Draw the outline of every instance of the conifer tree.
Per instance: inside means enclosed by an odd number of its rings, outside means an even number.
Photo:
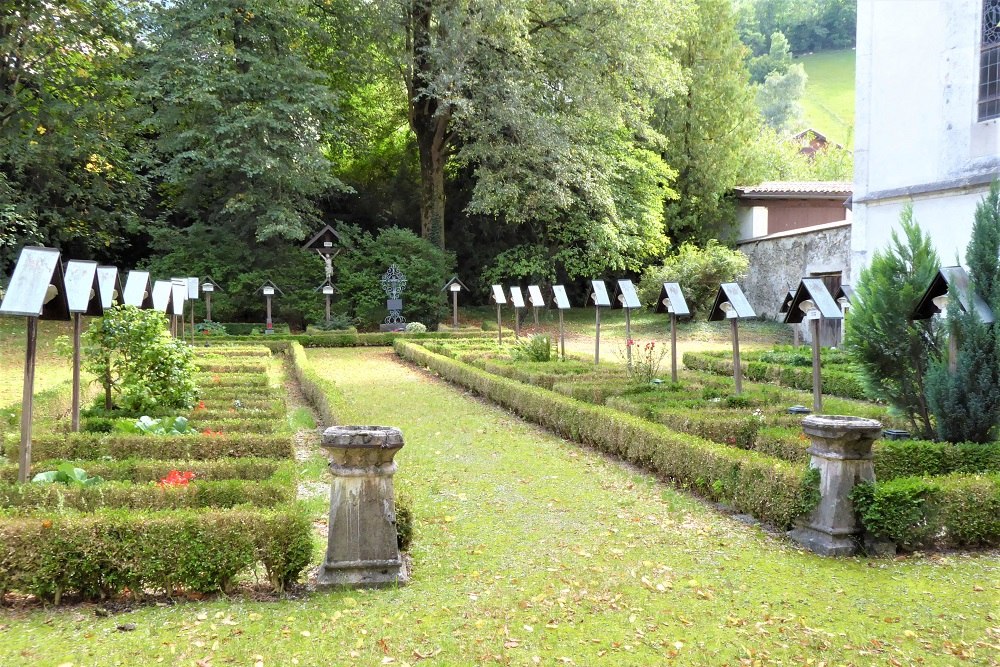
[[[959,295],[952,289],[951,300],[956,306],[948,308],[947,327],[951,335],[958,338],[956,371],[951,371],[946,356],[933,361],[927,377],[927,398],[935,418],[939,437],[949,442],[989,442],[993,440],[1000,417],[1000,345],[996,325],[984,322],[971,307],[968,312],[957,306]],[[980,294],[995,313],[1000,311],[1000,182],[994,180],[989,193],[977,207],[970,243],[966,252],[971,292]]]
[[[929,238],[913,218],[912,208],[907,205],[900,217],[901,235],[893,230],[890,246],[875,253],[869,266],[863,269],[855,289],[857,299],[848,316],[845,347],[860,368],[866,392],[870,397],[887,402],[907,418],[914,432],[925,438],[933,438],[934,433],[929,406],[925,398],[924,381],[930,358],[937,356],[940,345],[940,335],[936,333],[931,320],[912,321],[911,314],[926,288],[939,269],[940,262]]]

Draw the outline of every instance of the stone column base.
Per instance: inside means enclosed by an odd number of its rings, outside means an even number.
[[[835,535],[814,527],[802,525],[790,530],[787,534],[790,539],[813,552],[823,556],[852,556],[858,554],[862,551],[858,536],[850,534],[840,535]]]
[[[318,588],[334,587],[357,588],[371,588],[392,587],[405,585],[408,581],[408,575],[405,564],[401,559],[396,561],[361,561],[350,563],[323,564],[318,571],[316,584]]]

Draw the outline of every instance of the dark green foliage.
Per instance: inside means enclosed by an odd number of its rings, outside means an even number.
[[[901,236],[893,229],[890,247],[875,252],[870,265],[862,269],[855,291],[858,298],[848,314],[844,347],[858,365],[866,393],[869,397],[893,405],[910,423],[911,430],[926,438],[933,437],[930,411],[925,394],[924,380],[930,359],[938,354],[942,343],[940,334],[931,320],[913,321],[910,316],[927,287],[937,273],[940,263],[930,240],[913,218],[913,209],[907,206],[900,217]]]
[[[881,440],[874,446],[874,459],[876,479],[881,480],[913,476],[935,476],[956,473],[975,473],[1000,472],[1000,443],[953,443],[915,440],[903,440],[899,441]]]
[[[945,547],[986,546],[1000,544],[1000,474],[988,475],[955,475],[931,478],[911,477],[857,486],[850,495],[867,531],[877,538],[891,540],[906,550],[929,546]]]
[[[768,36],[779,30],[786,37],[794,54],[801,54],[832,49],[842,49],[852,47],[855,43],[857,2],[853,0],[813,0],[806,2],[799,0],[739,0],[735,5],[740,18],[739,29],[741,38],[757,55],[767,53],[769,47]]]
[[[704,495],[779,526],[789,526],[796,516],[811,508],[805,469],[773,458],[716,444],[703,439],[675,432],[666,428],[603,406],[592,405],[571,399],[554,392],[493,375],[468,365],[430,352],[421,346],[400,339],[395,342],[396,353],[409,360],[426,366],[448,380],[468,388],[529,420],[550,428],[563,437],[591,446],[662,474],[680,485],[693,489]]]
[[[401,296],[403,303],[402,315],[409,321],[420,321],[430,330],[436,331],[438,324],[447,314],[446,294],[440,290],[453,273],[455,258],[453,254],[445,251],[407,230],[393,227],[381,231],[375,236],[355,229],[343,231],[350,237],[351,250],[340,254],[335,261],[343,303],[361,326],[368,329],[377,328],[386,316],[386,294],[380,283],[381,277],[394,263],[407,278],[407,285]]]
[[[159,411],[191,407],[194,402],[196,388],[193,380],[194,368],[191,349],[182,341],[170,337],[167,331],[165,316],[154,310],[141,310],[132,306],[115,306],[93,321],[83,336],[84,365],[87,370],[95,375],[105,388],[105,409],[119,408],[123,415],[139,416]]]
[[[749,264],[746,256],[711,239],[703,248],[690,243],[682,244],[676,254],[665,259],[662,265],[646,267],[638,286],[640,299],[646,305],[653,305],[660,294],[663,282],[679,282],[683,290],[686,301],[693,312],[703,314],[710,308],[721,283],[738,281],[746,275]]]
[[[935,418],[938,437],[949,442],[989,442],[994,439],[1000,418],[1000,337],[997,326],[984,323],[973,309],[968,313],[958,306],[959,295],[952,292],[946,323],[949,334],[957,339],[956,371],[950,371],[947,355],[942,355],[931,364],[926,377],[926,397]],[[980,295],[995,313],[1000,313],[1000,181],[994,180],[988,195],[977,205],[971,239],[966,253],[971,290]]]
[[[75,594],[90,600],[117,595],[128,589],[133,596],[142,596],[144,591],[171,595],[183,591],[211,592],[227,590],[237,576],[262,565],[274,590],[280,591],[293,582],[310,561],[312,549],[312,523],[299,508],[285,507],[272,510],[175,510],[167,512],[139,512],[124,510],[102,510],[85,516],[46,514],[0,522],[0,540],[5,545],[0,558],[0,594],[11,592],[33,594],[57,604],[65,594]]]
[[[412,541],[415,521],[413,511],[413,502],[410,496],[404,491],[396,489],[395,494],[395,510],[397,537],[397,545],[400,551],[407,551]]]

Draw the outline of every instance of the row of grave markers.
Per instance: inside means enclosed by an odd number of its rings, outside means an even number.
[[[179,278],[151,282],[149,272],[131,270],[123,287],[117,267],[100,265],[95,261],[70,260],[63,265],[60,250],[44,247],[23,247],[0,305],[0,315],[25,317],[27,331],[22,401],[19,482],[26,482],[30,471],[33,394],[37,347],[37,324],[40,319],[73,320],[73,351],[71,428],[75,433],[80,427],[80,381],[82,316],[101,316],[105,310],[122,303],[142,308],[152,308],[170,316],[172,335],[178,335],[178,320],[182,336],[185,302],[198,298],[199,284],[206,298],[207,315],[210,319],[210,297],[219,287],[208,277],[203,283],[197,278]],[[194,309],[191,305],[191,333],[194,333]]]

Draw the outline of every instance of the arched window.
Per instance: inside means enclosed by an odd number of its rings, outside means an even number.
[[[1000,117],[1000,0],[983,0],[983,13],[978,105],[978,120],[983,121]]]

